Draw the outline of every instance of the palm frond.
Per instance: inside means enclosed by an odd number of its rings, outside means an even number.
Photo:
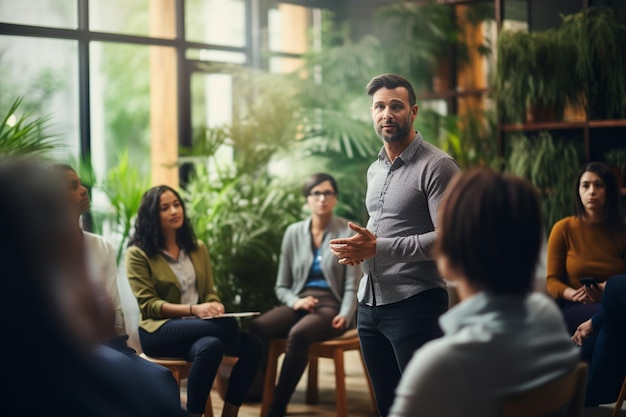
[[[18,111],[23,99],[19,96],[12,104],[2,119],[0,126],[0,155],[10,157],[30,155],[33,156],[46,156],[49,152],[62,146],[62,143],[53,135],[46,133],[49,126],[50,118],[47,116],[42,116],[36,117],[29,113],[18,115]]]

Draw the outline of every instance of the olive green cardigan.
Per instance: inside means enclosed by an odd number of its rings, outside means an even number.
[[[171,318],[163,318],[162,313],[162,306],[166,303],[181,303],[181,286],[176,276],[162,253],[149,257],[143,250],[136,246],[132,246],[128,249],[126,257],[126,269],[130,286],[138,302],[140,313],[139,327],[151,333],[158,329]],[[200,302],[220,301],[214,287],[210,258],[208,251],[203,242],[199,241],[197,249],[189,253],[196,275],[196,281]]]

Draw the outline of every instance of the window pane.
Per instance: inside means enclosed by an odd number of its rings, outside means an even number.
[[[191,48],[187,50],[186,58],[192,60],[196,60],[212,62],[216,62],[240,64],[246,64],[246,56],[244,53],[227,51],[216,50],[200,49]]]
[[[270,72],[275,73],[290,73],[302,69],[304,64],[304,59],[281,57],[272,57],[269,61],[269,68]]]
[[[175,38],[175,15],[174,0],[93,0],[89,2],[90,29],[95,31],[166,38]]]
[[[77,17],[76,0],[0,0],[0,21],[10,23],[39,26],[43,26],[67,28],[77,28]]]
[[[217,128],[229,125],[232,121],[233,111],[233,77],[229,74],[194,73],[191,78],[192,120],[194,139],[203,132],[205,128]],[[223,169],[227,168],[229,163],[233,157],[233,148],[229,145],[223,145],[217,149],[215,161],[219,163],[224,163]],[[213,168],[210,164],[207,168],[212,172]]]
[[[192,106],[192,126],[196,132],[200,129],[207,127],[218,127],[230,124],[232,120],[233,99],[232,98],[232,76],[229,74],[219,74],[193,73],[191,80]]]
[[[111,43],[93,42],[91,50],[91,104],[92,126],[92,161],[98,177],[102,179],[104,174],[118,163],[120,153],[127,150],[134,167],[138,168],[143,175],[150,175],[150,60],[149,47]],[[174,104],[171,111],[175,111]]]
[[[212,44],[236,47],[243,47],[246,45],[245,0],[189,0],[186,2],[185,19],[187,40]]]
[[[269,10],[268,18],[269,50],[276,52],[302,54],[307,51],[309,25],[308,10],[306,7],[289,4],[279,4],[277,8]]]
[[[35,117],[50,117],[49,125],[45,133],[54,135],[63,145],[50,156],[56,159],[67,161],[77,157],[79,144],[78,78],[77,45],[75,41],[5,36],[0,36],[0,91],[0,108],[3,115],[17,97],[22,97],[23,101],[19,109],[20,113],[29,112]]]

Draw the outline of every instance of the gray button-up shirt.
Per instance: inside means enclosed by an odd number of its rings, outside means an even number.
[[[365,260],[362,266],[364,275],[360,283],[357,296],[359,301],[368,305],[380,305],[398,302],[426,290],[437,287],[445,288],[445,284],[439,275],[431,253],[435,240],[435,226],[437,222],[437,211],[445,190],[451,178],[460,170],[455,160],[438,148],[424,140],[420,133],[416,131],[416,137],[391,164],[383,147],[379,153],[378,159],[370,165],[367,175],[368,187],[366,197],[366,206],[369,216],[367,227],[377,238],[376,256]]]

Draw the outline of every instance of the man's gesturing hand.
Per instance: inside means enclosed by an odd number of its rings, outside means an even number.
[[[350,265],[358,265],[365,259],[375,256],[376,252],[376,237],[370,231],[349,221],[349,226],[356,234],[348,238],[338,238],[330,241],[330,247],[333,254],[339,258],[339,263]]]

